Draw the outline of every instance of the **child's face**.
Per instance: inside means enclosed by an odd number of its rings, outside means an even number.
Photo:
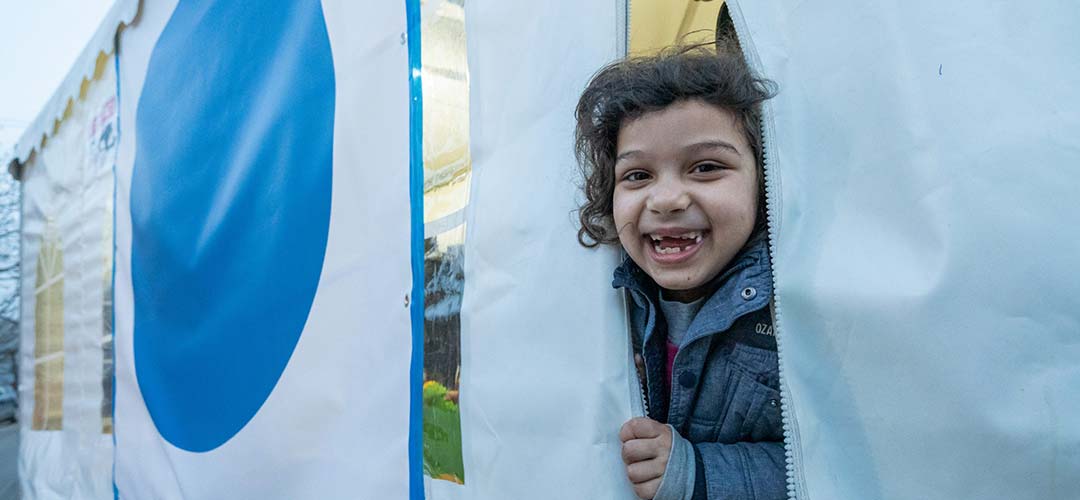
[[[620,242],[633,261],[677,300],[693,300],[709,292],[703,286],[718,275],[748,240],[754,228],[757,205],[758,182],[754,155],[734,115],[727,110],[698,100],[681,101],[623,124],[617,138],[613,216]]]

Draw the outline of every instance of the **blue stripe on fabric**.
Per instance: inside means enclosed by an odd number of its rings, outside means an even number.
[[[423,347],[424,329],[424,260],[423,187],[424,183],[423,158],[423,111],[421,69],[421,21],[420,0],[406,0],[410,94],[410,177],[412,290],[411,295],[411,310],[412,349],[410,383],[409,472],[410,500],[424,500],[423,470],[422,395],[424,351]]]
[[[117,161],[119,154],[121,135],[121,88],[119,46],[119,34],[114,39],[114,66],[116,77],[116,113],[117,155],[113,162],[112,244],[110,248],[112,253],[111,289],[112,293],[111,323],[113,331],[112,336],[113,349],[112,400],[112,430],[113,452],[112,477],[114,500],[119,500],[119,493],[116,481],[116,435],[117,431],[116,418],[116,373],[117,369],[116,356],[117,349],[116,332],[116,303],[115,296],[116,286],[115,282],[117,261],[116,256],[116,246],[117,230],[116,226],[117,198]]]

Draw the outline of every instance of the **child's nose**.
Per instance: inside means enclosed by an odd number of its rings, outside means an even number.
[[[690,195],[681,183],[672,181],[660,181],[655,185],[653,190],[650,194],[647,204],[647,208],[654,213],[665,214],[686,210],[690,204]]]

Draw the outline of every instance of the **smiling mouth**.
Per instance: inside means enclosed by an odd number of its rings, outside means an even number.
[[[702,241],[704,231],[692,231],[686,233],[675,235],[667,235],[647,234],[646,237],[651,240],[652,248],[656,254],[663,256],[674,256],[685,253],[697,247]]]

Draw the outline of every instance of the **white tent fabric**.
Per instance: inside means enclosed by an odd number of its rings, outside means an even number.
[[[56,124],[64,120],[64,113],[68,106],[78,100],[81,87],[85,81],[90,81],[100,54],[112,54],[117,32],[123,25],[130,24],[137,15],[140,0],[114,0],[113,5],[106,14],[102,22],[81,53],[63,81],[30,125],[26,128],[15,147],[14,158],[22,163],[28,161],[32,153],[42,145],[42,141],[52,135]]]
[[[744,49],[764,74],[779,83],[780,94],[768,107],[766,149],[774,225],[776,300],[796,477],[793,484],[799,498],[1071,499],[1080,487],[1080,317],[1080,240],[1072,226],[1079,217],[1080,132],[1079,10],[1063,0],[1025,3],[912,1],[898,4],[852,1],[805,3],[758,0],[733,2],[732,10]]]
[[[333,202],[322,278],[307,323],[284,372],[266,401],[239,432],[207,449],[193,449],[167,433],[168,421],[150,416],[154,381],[139,374],[138,299],[133,261],[136,225],[147,222],[135,214],[139,154],[166,154],[140,149],[149,130],[139,120],[156,49],[176,50],[164,31],[191,16],[180,3],[148,1],[135,26],[125,31],[120,65],[123,131],[117,181],[117,487],[121,498],[342,498],[358,495],[380,498],[420,498],[421,491],[410,491],[408,451],[410,371],[409,288],[408,111],[404,3],[373,8],[323,2],[336,79]],[[471,56],[474,181],[469,209],[462,320],[461,406],[465,484],[427,479],[429,498],[631,498],[619,455],[618,428],[635,413],[636,392],[619,295],[608,284],[618,255],[610,251],[585,251],[575,240],[575,164],[570,153],[571,115],[576,95],[594,70],[622,52],[619,5],[593,5],[581,16],[582,5],[567,1],[535,7],[528,29],[504,40],[522,12],[495,4],[470,4],[468,19]],[[508,80],[515,54],[541,44],[553,49],[535,57],[536,70],[573,74],[554,87],[523,72]],[[580,36],[551,45],[550,32],[565,28],[568,18],[578,18]],[[172,193],[159,190],[155,207],[175,203]],[[141,239],[168,241],[168,233],[144,233]],[[544,290],[576,290],[572,301]],[[213,420],[219,408],[205,408],[197,419]],[[201,39],[206,53],[226,49]],[[191,163],[192,175],[214,163]],[[210,81],[219,67],[199,68]],[[603,17],[607,30],[587,29]],[[192,366],[192,379],[205,377]],[[523,192],[546,194],[528,199]],[[515,181],[530,175],[528,185]]]
[[[408,90],[404,4],[359,7],[336,2],[323,2],[336,79],[333,199],[323,275],[308,321],[285,370],[265,403],[237,433],[207,449],[185,448],[175,435],[167,438],[168,422],[152,416],[146,393],[155,391],[139,371],[138,289],[132,274],[136,224],[138,155],[166,153],[137,150],[150,130],[139,122],[154,50],[169,46],[164,31],[191,15],[174,2],[147,2],[136,25],[124,32],[120,65],[123,133],[117,176],[117,337],[116,484],[121,498],[336,498],[358,494],[380,498],[419,498],[423,492],[409,491],[408,451],[410,371],[409,289]],[[426,479],[429,498],[631,497],[619,456],[618,427],[635,413],[637,396],[621,302],[608,283],[617,257],[612,251],[587,251],[577,245],[571,212],[575,202],[570,118],[577,93],[595,68],[622,52],[620,9],[596,5],[583,17],[578,3],[566,1],[533,8],[528,29],[506,42],[506,28],[520,19],[520,11],[499,5],[469,4],[468,31],[472,77],[474,182],[468,207],[462,339],[461,397],[465,484]],[[512,78],[516,53],[542,44],[554,50],[536,54],[535,72],[573,75],[548,83],[523,72]],[[553,46],[550,36],[572,18],[582,26]],[[220,409],[207,408],[197,418],[212,421]],[[574,301],[566,302],[555,290],[575,290]],[[597,19],[606,19],[607,30],[587,30]],[[142,238],[168,240],[168,234],[142,233]],[[167,204],[172,193],[161,191],[155,203]],[[202,70],[210,80],[220,68],[212,66]],[[192,367],[192,378],[204,376]]]
[[[208,451],[188,451],[164,438],[146,405],[147,381],[138,377],[138,330],[132,277],[133,167],[139,156],[161,152],[136,150],[143,136],[157,130],[138,126],[137,111],[150,90],[145,85],[152,52],[170,20],[179,20],[177,1],[144,2],[139,22],[124,32],[120,65],[123,134],[117,173],[117,331],[116,484],[120,498],[408,498],[408,446],[411,336],[406,298],[411,286],[409,258],[408,60],[404,42],[405,10],[402,3],[328,1],[322,6],[333,57],[336,86],[333,132],[333,180],[328,233],[320,280],[303,332],[271,394],[244,427],[224,443]],[[223,83],[219,59],[208,58],[200,74]],[[215,422],[224,408],[204,407],[199,422]],[[266,337],[263,332],[249,331],[252,349]],[[198,22],[239,22],[201,18],[186,11],[185,16]],[[209,376],[193,367],[189,376],[196,381]],[[191,175],[217,165],[191,165]],[[288,59],[281,64],[308,64],[304,59]],[[226,373],[228,377],[244,376],[238,367]],[[168,225],[151,237],[167,237]],[[299,66],[283,73],[303,76]],[[255,126],[249,130],[256,136],[266,131]],[[264,102],[263,110],[273,110],[274,102]],[[262,312],[274,318],[279,312],[271,309]],[[314,168],[301,162],[294,168]],[[235,354],[239,364],[245,353]],[[268,4],[250,5],[255,10]]]
[[[633,498],[620,456],[619,426],[640,411],[640,394],[633,371],[620,296],[611,287],[611,274],[619,259],[613,249],[585,250],[576,241],[577,167],[572,153],[573,111],[578,95],[593,72],[622,53],[623,10],[612,4],[566,0],[538,3],[515,3],[468,0],[466,9],[471,101],[470,117],[473,176],[466,224],[465,285],[462,313],[462,420],[466,476],[464,487],[433,480],[428,498],[596,498]]]
[[[159,0],[116,11],[135,23],[121,33],[116,201],[116,356],[115,475],[112,436],[104,432],[104,261],[109,193],[108,156],[88,155],[86,127],[115,90],[110,79],[90,87],[87,99],[43,149],[26,158],[21,396],[22,433],[21,478],[30,498],[109,498],[135,498],[632,498],[619,457],[618,426],[640,410],[620,296],[609,286],[615,251],[580,249],[575,240],[576,181],[572,147],[572,105],[591,73],[625,52],[627,2],[552,1],[534,4],[468,0],[465,17],[469,64],[472,183],[467,207],[461,320],[460,407],[465,484],[426,478],[424,491],[409,490],[421,456],[410,455],[409,433],[416,431],[414,337],[410,324],[410,214],[410,73],[405,2],[286,2],[324,30],[333,69],[332,150],[322,156],[307,142],[273,141],[274,152],[297,154],[295,163],[260,162],[273,128],[300,118],[327,96],[302,93],[304,106],[279,111],[283,83],[234,93],[255,103],[240,109],[182,100],[211,87],[269,81],[223,73],[231,44],[199,46],[233,25],[197,9],[266,7],[276,2],[206,4]],[[825,5],[758,0],[730,4],[743,47],[753,66],[779,84],[780,94],[767,105],[765,124],[777,315],[794,496],[801,499],[890,498],[1068,499],[1080,490],[1080,315],[1080,285],[1069,276],[1080,266],[1080,241],[1069,229],[1078,216],[1080,109],[1077,10],[1060,0],[1032,4],[907,2],[901,7],[846,0]],[[275,244],[304,250],[262,218],[258,228],[213,225],[274,196],[327,201],[324,247],[309,310],[270,390],[237,429],[217,432],[231,405],[184,407],[216,383],[245,378],[272,337],[251,329],[230,363],[205,370],[216,343],[199,344],[191,357],[156,357],[139,322],[159,312],[145,301],[173,277],[138,281],[148,245],[196,242],[193,253],[158,252],[183,273],[198,266],[216,239],[249,242],[235,254],[245,258]],[[318,78],[303,33],[288,32],[272,53],[270,74],[291,85]],[[293,184],[259,183],[258,195],[242,199],[249,178],[265,172],[308,172],[329,157],[330,192]],[[35,367],[63,357],[62,406],[34,415]],[[201,177],[222,158],[169,149],[241,130],[221,177]],[[205,310],[184,310],[158,342],[183,350],[185,337],[222,313],[209,301]],[[292,292],[284,265],[241,276],[229,285]],[[205,230],[187,238],[192,211],[178,210],[161,219],[155,209],[189,203],[206,185],[219,190],[204,201]],[[282,310],[223,290],[206,294],[254,317],[277,320]],[[63,328],[61,350],[34,355],[40,316]],[[149,190],[145,162],[171,155],[189,163],[158,163],[171,170]],[[41,293],[63,300],[60,321],[34,308]],[[205,117],[205,128],[170,129],[189,112]],[[186,23],[189,30],[168,32],[170,23]],[[241,126],[216,128],[241,115]],[[272,204],[267,217],[288,217]],[[311,133],[299,126],[284,138]]]
[[[20,484],[29,498],[104,498],[111,494],[112,455],[110,374],[111,354],[107,350],[112,341],[106,317],[111,254],[113,164],[117,154],[115,129],[117,106],[114,58],[109,56],[101,78],[88,84],[85,97],[72,103],[71,114],[43,148],[26,165],[23,188],[21,341],[19,360]]]

